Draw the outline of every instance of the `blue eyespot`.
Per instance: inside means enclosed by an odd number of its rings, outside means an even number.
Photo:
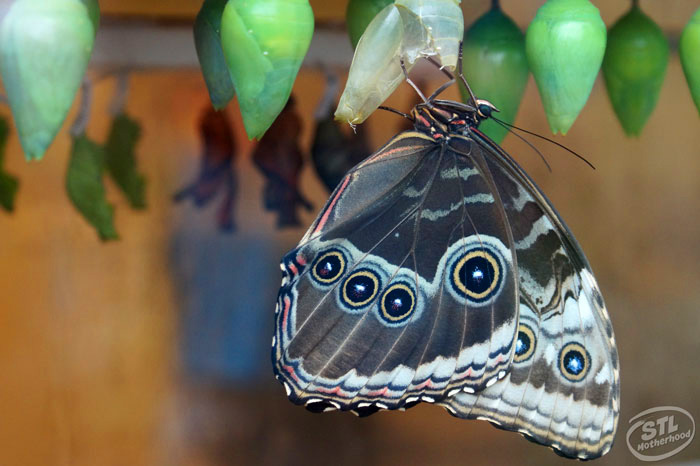
[[[363,268],[356,271],[346,278],[342,286],[341,297],[343,303],[352,309],[360,309],[369,305],[376,297],[381,286],[380,278],[375,272],[367,268]]]
[[[399,282],[391,285],[385,290],[380,301],[380,316],[387,324],[400,324],[407,321],[413,315],[416,305],[416,296],[414,291],[408,283],[404,282]]]
[[[560,352],[559,357],[559,364],[561,373],[569,380],[576,382],[581,380],[588,374],[590,367],[590,356],[583,346],[577,343],[572,342],[565,345]]]
[[[515,342],[514,358],[513,358],[516,363],[520,363],[529,360],[534,353],[536,342],[535,334],[531,328],[524,324],[520,324]]]
[[[330,285],[336,282],[341,277],[345,270],[347,262],[345,254],[337,249],[331,249],[319,255],[312,268],[312,276],[315,281],[322,285]]]
[[[483,247],[478,247],[469,250],[453,263],[450,272],[450,280],[456,293],[472,302],[479,303],[488,301],[500,288],[503,276],[503,270],[502,263],[492,251]]]

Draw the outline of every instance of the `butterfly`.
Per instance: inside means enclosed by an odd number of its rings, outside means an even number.
[[[550,202],[515,160],[477,128],[496,109],[489,102],[473,98],[469,104],[435,99],[435,94],[412,109],[413,130],[402,132],[347,173],[296,248],[281,259],[282,283],[278,296],[272,350],[274,371],[291,401],[313,411],[348,410],[362,416],[381,410],[407,409],[421,402],[438,404],[459,418],[487,420],[499,428],[518,432],[568,458],[591,459],[607,453],[612,446],[619,415],[619,363],[613,331],[600,290],[580,246]]]

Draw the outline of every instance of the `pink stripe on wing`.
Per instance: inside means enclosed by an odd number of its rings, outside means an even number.
[[[315,234],[322,230],[327,221],[330,214],[338,199],[348,184],[351,176],[346,176],[344,180],[342,185],[329,205],[323,215],[321,219],[314,230],[313,234]]]

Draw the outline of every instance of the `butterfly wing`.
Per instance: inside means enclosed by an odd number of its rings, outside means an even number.
[[[503,429],[520,432],[533,441],[552,447],[559,454],[573,458],[590,459],[603,455],[611,448],[619,414],[619,374],[618,359],[613,332],[603,300],[589,266],[577,242],[546,198],[517,164],[497,146],[475,131],[473,137],[480,149],[490,154],[486,156],[488,166],[501,196],[513,233],[520,281],[519,314],[520,319],[513,365],[508,375],[496,384],[476,394],[460,393],[441,402],[452,414],[460,418],[485,419]],[[454,144],[464,144],[472,150],[470,142],[461,141]]]
[[[320,410],[339,408],[369,415],[376,410],[409,407],[418,401],[435,401],[462,389],[474,393],[504,377],[511,363],[517,322],[518,287],[510,226],[484,159],[476,151],[473,156],[459,156],[443,144],[420,132],[404,132],[349,173],[339,185],[297,248],[282,259],[283,281],[278,300],[275,337],[273,341],[273,366],[293,402]]]

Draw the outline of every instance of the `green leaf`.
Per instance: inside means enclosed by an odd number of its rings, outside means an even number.
[[[74,138],[71,155],[66,176],[66,187],[68,195],[71,201],[84,218],[96,229],[101,241],[119,239],[113,223],[113,207],[107,203],[102,175],[105,157],[103,148],[91,141],[84,134]]]
[[[17,190],[18,190],[19,182],[17,178],[4,172],[3,166],[6,144],[9,133],[9,126],[7,122],[4,118],[0,118],[0,207],[9,212],[14,211],[14,203]]]
[[[141,133],[140,125],[134,120],[124,114],[119,114],[113,121],[111,130],[104,148],[105,154],[105,164],[107,171],[115,182],[124,193],[133,209],[142,209],[146,207],[145,194],[145,187],[146,181],[144,176],[138,172],[137,163],[134,150]]]

